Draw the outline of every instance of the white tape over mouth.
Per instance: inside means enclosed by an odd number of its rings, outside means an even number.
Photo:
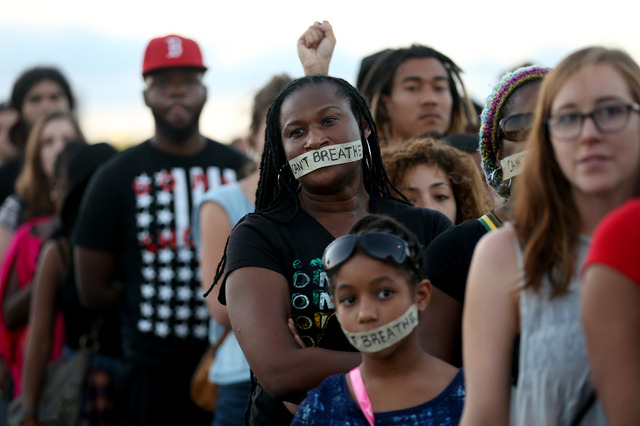
[[[341,326],[344,333],[352,345],[361,352],[371,353],[381,351],[394,345],[409,335],[418,325],[418,309],[417,304],[412,304],[402,316],[386,324],[374,329],[364,332],[351,333]]]
[[[503,173],[503,181],[508,180],[520,174],[524,163],[524,156],[527,151],[523,151],[512,155],[505,158],[500,162]]]
[[[363,158],[362,140],[355,140],[355,141],[334,145],[330,145],[322,148],[304,153],[290,160],[289,165],[294,176],[297,179],[307,174],[320,168],[358,161]]]

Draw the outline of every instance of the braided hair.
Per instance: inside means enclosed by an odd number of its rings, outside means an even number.
[[[481,115],[481,126],[479,134],[481,159],[487,182],[497,194],[505,200],[510,197],[510,185],[503,185],[503,172],[497,160],[497,153],[502,150],[503,144],[499,129],[499,122],[504,116],[505,106],[511,94],[517,89],[529,82],[541,81],[544,76],[549,72],[551,68],[541,67],[533,65],[519,68],[504,75],[487,98],[486,105]]]
[[[265,144],[260,166],[260,178],[256,195],[256,212],[264,211],[274,203],[288,197],[297,192],[299,185],[289,167],[283,145],[280,124],[280,115],[283,102],[289,97],[306,86],[326,84],[331,85],[337,89],[339,95],[348,100],[353,114],[357,122],[363,147],[364,158],[362,159],[364,184],[366,191],[370,194],[378,195],[384,198],[399,199],[393,194],[396,189],[391,183],[384,168],[380,150],[380,144],[375,123],[364,99],[357,89],[345,80],[325,75],[312,75],[293,80],[274,100],[267,113]],[[371,131],[369,137],[365,139],[365,129],[367,125]]]
[[[384,108],[382,97],[391,95],[394,77],[400,66],[410,59],[422,59],[433,58],[439,61],[447,72],[452,101],[451,118],[450,124],[444,136],[467,131],[469,126],[477,128],[478,121],[474,106],[467,93],[461,78],[462,69],[446,55],[430,47],[418,44],[414,44],[409,47],[392,50],[387,52],[376,61],[363,79],[361,90],[371,109],[373,117],[379,127],[382,140],[385,145],[389,143],[392,135],[392,126]]]
[[[256,193],[255,214],[262,214],[278,205],[280,201],[291,197],[295,197],[300,186],[289,167],[283,145],[280,123],[281,107],[285,100],[303,88],[312,85],[330,85],[336,88],[338,94],[348,100],[352,112],[357,122],[363,147],[363,184],[368,194],[398,201],[407,204],[411,204],[390,181],[385,170],[380,150],[380,144],[375,123],[364,99],[358,90],[344,79],[325,75],[312,75],[295,79],[286,86],[274,100],[268,110],[266,120],[265,143],[260,165],[260,175]],[[206,297],[223,276],[226,265],[226,256],[229,238],[220,262],[217,267],[213,283],[204,296]],[[371,131],[369,138],[364,137],[366,125]]]

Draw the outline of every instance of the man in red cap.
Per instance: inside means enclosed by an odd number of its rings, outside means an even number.
[[[142,73],[145,81],[144,100],[155,118],[155,133],[150,139],[119,154],[96,173],[86,192],[74,236],[77,280],[80,294],[84,304],[97,308],[121,303],[123,355],[117,385],[122,424],[133,425],[181,424],[196,425],[211,424],[211,414],[199,409],[189,398],[190,377],[207,345],[209,315],[199,285],[198,254],[191,235],[192,210],[206,190],[235,180],[247,164],[247,158],[234,149],[206,138],[199,133],[199,117],[208,95],[202,80],[206,70],[199,47],[195,41],[176,35],[152,39],[145,51]]]

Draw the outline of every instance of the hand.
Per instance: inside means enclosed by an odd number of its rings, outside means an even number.
[[[301,338],[296,328],[292,318],[288,318],[288,325],[289,329],[293,336],[296,342],[299,346],[300,348],[304,348],[306,347]]]
[[[310,26],[300,37],[297,44],[298,55],[304,70],[304,75],[321,74],[328,74],[329,67],[336,41],[330,22],[326,21],[321,22],[317,22]]]

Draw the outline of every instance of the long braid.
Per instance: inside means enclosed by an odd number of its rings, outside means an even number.
[[[290,170],[284,150],[280,125],[280,113],[283,102],[290,96],[308,85],[330,84],[335,86],[340,94],[349,101],[352,112],[357,121],[363,146],[363,183],[366,191],[370,194],[398,201],[406,204],[410,204],[406,198],[390,181],[384,168],[376,126],[366,102],[358,90],[345,80],[339,78],[323,75],[313,75],[297,79],[288,84],[273,101],[267,113],[264,148],[260,164],[260,175],[256,195],[255,212],[249,214],[261,214],[281,200],[296,195],[299,184]],[[228,239],[223,255],[217,267],[213,283],[205,295],[206,296],[225,274]],[[371,131],[369,137],[365,139],[365,124]],[[400,194],[400,198],[393,194]],[[242,222],[243,218],[236,226]]]

